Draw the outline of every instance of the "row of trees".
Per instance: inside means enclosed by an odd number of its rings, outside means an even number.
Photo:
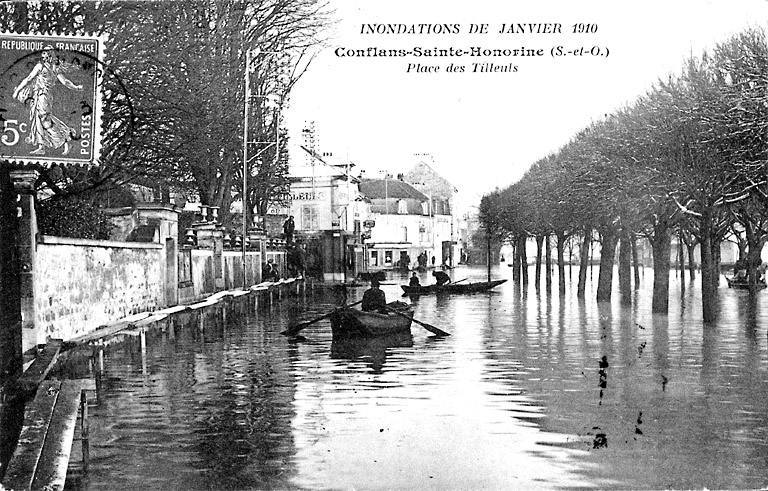
[[[0,28],[6,32],[68,34],[105,34],[107,38],[105,58],[102,62],[104,107],[101,165],[95,168],[40,168],[39,188],[52,195],[97,195],[131,182],[160,184],[197,197],[203,204],[220,207],[223,221],[228,224],[231,202],[242,199],[245,78],[246,60],[250,60],[250,94],[247,209],[261,215],[288,190],[286,133],[280,126],[280,109],[288,100],[291,90],[322,45],[322,36],[328,22],[325,0],[197,0],[190,2],[11,2],[0,5]]]
[[[629,301],[631,257],[637,238],[647,238],[652,248],[654,275],[653,311],[666,313],[668,305],[671,236],[675,233],[688,247],[689,255],[697,244],[700,250],[704,322],[715,320],[715,298],[720,268],[720,245],[728,237],[735,237],[752,271],[750,278],[754,292],[761,251],[768,235],[768,47],[764,30],[756,28],[741,32],[698,57],[687,59],[680,73],[661,80],[637,100],[583,129],[558,151],[534,163],[520,181],[482,197],[479,219],[490,237],[516,244],[516,264],[522,264],[526,238],[535,237],[538,243],[537,280],[541,261],[541,247],[552,237],[556,247],[561,294],[565,287],[564,249],[567,241],[579,238],[581,245],[581,267],[577,294],[582,298],[585,293],[587,251],[594,237],[601,243],[601,261],[596,300],[610,299],[616,247],[619,246],[619,277],[623,300]],[[516,275],[525,275],[525,268],[516,270]]]

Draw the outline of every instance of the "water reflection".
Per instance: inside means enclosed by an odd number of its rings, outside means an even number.
[[[413,347],[413,336],[409,333],[400,333],[391,335],[372,338],[363,337],[355,338],[333,339],[331,343],[330,355],[332,359],[338,359],[354,361],[362,360],[368,363],[373,373],[379,374],[383,372],[388,353],[392,352],[394,348]]]
[[[303,339],[291,340],[277,334],[287,327],[326,312],[344,299],[338,291],[271,305],[244,305],[187,313],[141,339],[131,336],[102,349],[103,370],[94,370],[100,381],[100,404],[92,410],[92,468],[74,489],[113,489],[119,479],[121,489],[363,489],[759,488],[768,474],[768,364],[766,304],[768,295],[720,289],[720,320],[714,325],[702,325],[699,287],[672,276],[669,314],[651,314],[651,270],[644,272],[630,308],[618,303],[595,304],[593,283],[588,283],[587,299],[577,299],[569,282],[564,298],[559,295],[556,274],[551,291],[507,283],[488,293],[414,297],[414,316],[453,334],[439,339],[416,324],[405,338],[344,342],[333,341],[327,320],[303,330]],[[454,271],[454,278],[484,279],[484,268]],[[401,297],[397,277],[383,287],[390,300]],[[347,291],[346,301],[359,299],[364,289]],[[512,275],[505,266],[494,274]]]

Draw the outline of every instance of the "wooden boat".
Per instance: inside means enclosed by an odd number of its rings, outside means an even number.
[[[740,289],[749,289],[749,282],[748,278],[738,278],[733,276],[729,277],[726,276],[729,288]],[[759,279],[756,286],[758,290],[766,288],[766,284],[765,279]]]
[[[401,302],[387,304],[406,315],[400,315],[393,312],[384,313],[372,312],[365,312],[351,308],[344,308],[338,309],[331,314],[330,318],[333,338],[344,338],[364,336],[371,337],[406,333],[410,333],[411,319],[413,311],[408,304]]]
[[[435,293],[470,293],[488,290],[508,281],[505,279],[491,281],[470,283],[449,283],[445,285],[439,286],[435,284],[419,286],[413,286],[401,285],[405,295],[419,295]]]

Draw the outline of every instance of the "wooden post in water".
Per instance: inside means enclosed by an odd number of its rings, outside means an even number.
[[[89,435],[88,412],[87,396],[84,390],[81,393],[80,403],[81,405],[81,445],[83,465],[83,470],[87,472],[89,460]]]
[[[140,330],[141,357],[142,369],[142,375],[146,376],[148,372],[147,361],[147,353],[146,332],[143,326]]]

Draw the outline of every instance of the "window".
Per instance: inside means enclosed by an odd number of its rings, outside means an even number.
[[[315,206],[306,205],[302,206],[301,213],[301,230],[319,230],[317,219],[317,211]]]
[[[393,251],[391,250],[388,250],[384,251],[384,264],[387,265],[392,265],[393,261]]]
[[[408,238],[407,227],[403,226],[402,228],[401,226],[401,241],[403,242],[407,242],[408,240]]]
[[[408,212],[407,201],[403,199],[402,200],[398,200],[398,213],[401,214],[407,214]]]
[[[378,251],[371,251],[371,266],[379,266],[379,258]]]

